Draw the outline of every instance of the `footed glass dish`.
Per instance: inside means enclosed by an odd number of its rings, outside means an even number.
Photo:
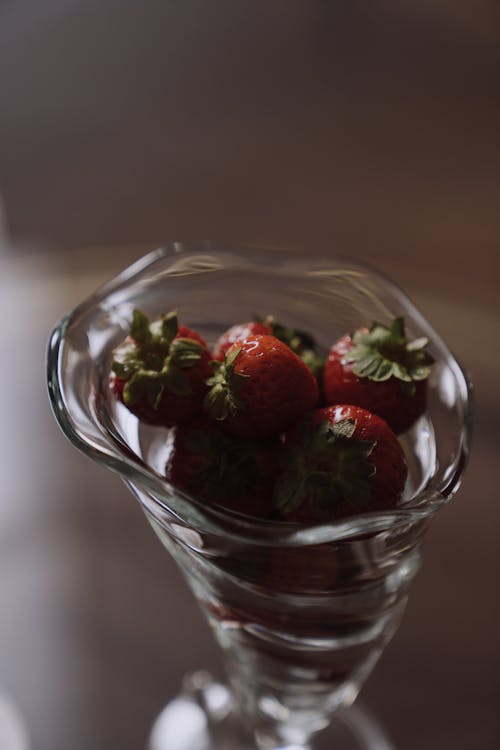
[[[370,733],[355,732],[346,712],[401,621],[412,580],[420,567],[422,541],[434,515],[450,500],[460,483],[468,455],[471,423],[470,388],[466,377],[442,340],[399,288],[373,270],[347,260],[242,247],[175,243],[147,255],[115,278],[66,316],[53,332],[48,353],[48,385],[55,416],[66,435],[82,452],[120,475],[142,507],[151,526],[178,564],[207,618],[225,659],[229,690],[197,675],[190,680],[181,700],[156,726],[151,737],[151,750],[276,750],[280,748],[384,748],[382,739],[370,746]],[[400,439],[410,469],[402,499],[396,509],[359,515],[337,522],[301,526],[291,523],[257,520],[189,497],[165,481],[165,466],[171,443],[169,430],[140,423],[112,394],[108,384],[114,349],[126,338],[133,310],[139,308],[153,319],[176,307],[183,321],[212,344],[228,326],[268,312],[289,326],[312,332],[324,353],[337,338],[374,320],[384,322],[403,314],[410,339],[428,337],[434,362],[428,384],[427,412]],[[172,722],[186,720],[186,704],[205,717],[191,738],[172,730]]]

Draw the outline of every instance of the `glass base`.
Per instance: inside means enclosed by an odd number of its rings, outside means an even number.
[[[149,750],[257,750],[257,746],[242,729],[233,702],[230,692],[226,686],[213,680],[207,672],[199,671],[186,676],[181,694],[166,706],[155,722],[150,735]],[[387,738],[375,719],[365,710],[355,706],[348,709],[340,709],[329,727],[315,737],[306,750],[394,750],[394,746]],[[305,750],[301,747],[286,746],[275,750]]]

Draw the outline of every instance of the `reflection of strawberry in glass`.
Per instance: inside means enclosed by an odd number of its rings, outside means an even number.
[[[171,426],[188,422],[200,412],[203,399],[207,391],[205,380],[210,376],[210,355],[206,344],[198,333],[184,326],[179,326],[176,313],[172,312],[151,323],[147,315],[135,309],[129,335],[125,342],[115,350],[112,368],[111,385],[115,394],[129,410],[145,422],[156,425]]]
[[[171,483],[199,500],[217,504],[241,513],[260,518],[268,518],[274,511],[272,500],[274,483],[278,468],[278,452],[282,444],[277,437],[267,440],[253,441],[225,435],[216,422],[206,420],[176,429],[173,445],[166,468],[166,477]]]
[[[280,459],[281,473],[275,488],[275,506],[287,520],[302,523],[314,523],[337,520],[362,513],[388,509],[396,506],[402,495],[407,475],[407,466],[402,449],[395,435],[381,418],[359,407],[346,405],[337,405],[318,410],[309,415],[286,435],[284,448]]]
[[[265,577],[264,584],[272,590],[284,591],[290,593],[303,593],[307,591],[324,591],[334,588],[338,582],[339,572],[338,558],[333,545],[328,544],[297,548],[278,548],[271,551]]]
[[[410,427],[426,409],[426,382],[433,359],[426,349],[429,340],[422,338],[408,342],[403,318],[396,318],[389,327],[374,322],[369,329],[361,328],[352,335],[345,335],[336,342],[331,349],[323,372],[323,392],[327,404],[354,404],[373,412],[383,418],[396,433],[401,433]]]

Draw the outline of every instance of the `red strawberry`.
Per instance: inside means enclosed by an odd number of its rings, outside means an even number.
[[[271,335],[288,345],[305,363],[318,378],[324,365],[324,358],[317,354],[315,341],[311,335],[306,332],[286,327],[279,322],[273,316],[269,315],[262,319],[257,317],[254,321],[235,325],[230,328],[219,338],[214,351],[214,359],[222,361],[225,353],[236,341],[242,341],[254,335]]]
[[[262,322],[271,329],[271,334],[290,347],[302,360],[311,370],[316,377],[320,378],[324,364],[324,358],[317,353],[316,348],[316,343],[312,335],[305,331],[291,328],[283,325],[275,319],[272,315],[268,315]]]
[[[336,342],[330,352],[323,372],[323,388],[325,400],[328,404],[344,403],[355,404],[382,416],[396,433],[404,432],[426,409],[426,382],[433,359],[425,349],[429,341],[423,338],[407,343],[403,318],[396,318],[389,327],[374,322],[369,329],[363,328],[355,332],[353,336],[346,335]]]
[[[305,523],[334,520],[362,513],[392,508],[397,505],[403,491],[407,474],[407,466],[402,449],[395,435],[381,418],[357,406],[337,405],[315,411],[288,433],[280,463],[283,471],[275,486],[275,504],[284,516],[290,520]]]
[[[284,431],[296,420],[316,405],[319,396],[317,383],[311,371],[291,349],[273,336],[257,335],[236,343],[228,350],[222,363],[214,363],[215,372],[208,382],[211,388],[205,400],[205,408],[210,416],[222,422],[225,431],[231,434],[252,438],[266,437]]]
[[[205,382],[211,372],[208,348],[199,334],[184,326],[178,326],[177,315],[173,311],[152,324],[144,313],[135,309],[128,339],[115,352],[115,359],[112,365],[111,385],[115,394],[129,410],[145,422],[156,425],[171,426],[188,422],[201,412],[203,399],[207,391]]]
[[[173,447],[167,464],[166,475],[170,482],[198,499],[217,504],[244,514],[267,519],[274,511],[272,500],[273,489],[278,467],[278,452],[281,445],[278,439],[256,442],[224,435],[216,423],[207,420],[185,427],[176,429]]]
[[[226,352],[235,342],[244,340],[254,335],[271,335],[271,327],[260,322],[253,321],[234,325],[227,330],[218,340],[215,347],[213,356],[215,360],[222,361]]]

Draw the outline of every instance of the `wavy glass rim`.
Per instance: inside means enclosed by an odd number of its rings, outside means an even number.
[[[472,386],[464,370],[442,339],[433,329],[433,344],[439,348],[446,364],[455,376],[463,403],[463,425],[460,436],[460,445],[454,470],[439,487],[422,491],[399,508],[360,514],[340,521],[300,526],[292,522],[256,519],[226,509],[220,506],[209,506],[175,487],[152,469],[138,456],[123,443],[104,431],[103,426],[96,420],[95,425],[107,439],[106,450],[77,427],[67,410],[62,386],[61,354],[66,332],[72,323],[80,314],[127,285],[128,281],[161,259],[182,252],[182,243],[175,242],[150,252],[133,263],[104,284],[60,320],[53,330],[49,340],[47,355],[47,383],[51,405],[58,424],[71,443],[88,457],[118,474],[126,483],[145,491],[160,513],[165,512],[199,532],[218,534],[239,541],[298,546],[338,541],[369,533],[388,531],[429,518],[451,499],[459,488],[468,459],[472,434]],[[345,262],[349,270],[359,270],[381,280],[397,298],[402,298],[409,307],[415,320],[424,328],[429,328],[429,323],[399,286],[366,263],[336,255],[334,259],[314,255],[314,266],[325,270],[335,262]],[[237,245],[237,252],[275,253],[272,249],[249,245]],[[227,254],[238,260],[240,265],[243,257],[228,249]],[[212,243],[204,243],[203,252],[210,252]],[[148,512],[152,513],[150,505],[138,498]],[[217,245],[219,254],[225,247]],[[418,505],[412,504],[418,496]],[[281,253],[276,248],[276,258]]]

